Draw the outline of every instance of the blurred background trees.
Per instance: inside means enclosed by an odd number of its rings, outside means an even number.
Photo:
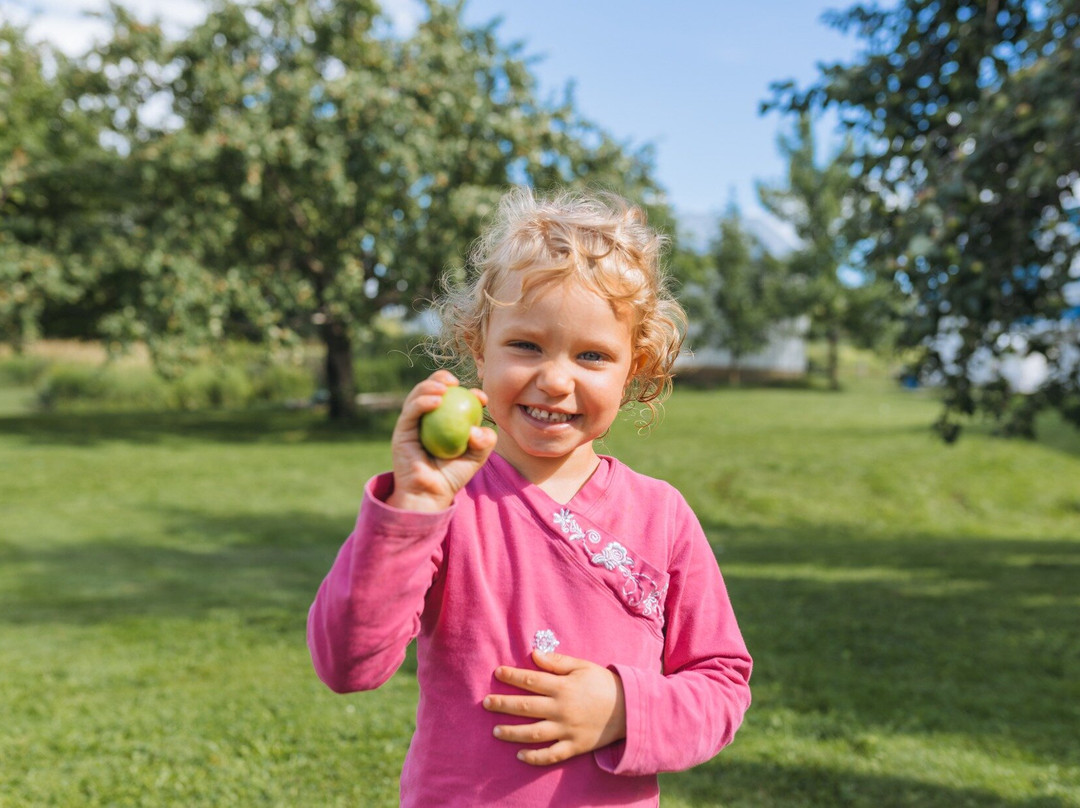
[[[116,157],[99,144],[95,112],[81,107],[70,93],[73,64],[61,53],[46,46],[28,44],[23,30],[0,20],[0,339],[18,348],[41,334],[42,321],[48,314],[82,299],[85,290],[96,284],[99,268],[80,259],[90,243],[103,235],[92,220],[94,205],[88,205],[88,195],[104,190]]]
[[[788,165],[786,183],[757,185],[762,205],[778,219],[790,225],[798,241],[785,261],[786,278],[782,288],[785,309],[792,315],[805,315],[809,321],[809,336],[824,340],[826,347],[825,374],[831,389],[839,389],[839,346],[842,339],[867,348],[891,343],[890,322],[895,319],[890,291],[873,274],[863,271],[859,251],[864,235],[857,217],[856,185],[852,176],[853,144],[849,137],[838,152],[819,163],[811,116],[803,112],[790,133],[781,134],[777,144]]]
[[[412,305],[429,297],[444,270],[460,270],[469,244],[501,193],[514,181],[542,186],[582,183],[611,187],[645,203],[658,197],[647,152],[631,153],[578,114],[570,97],[555,106],[537,101],[533,77],[513,47],[502,46],[492,29],[464,26],[459,4],[428,3],[429,16],[409,39],[394,38],[372,1],[301,2],[220,3],[182,41],[168,41],[156,24],[139,21],[120,6],[110,8],[111,41],[48,74],[41,59],[9,28],[11,62],[35,74],[20,107],[49,108],[37,94],[62,110],[86,111],[87,153],[57,153],[43,140],[40,160],[12,149],[4,179],[15,215],[4,226],[6,243],[23,255],[51,236],[48,253],[67,286],[53,284],[4,314],[6,331],[16,340],[41,330],[45,297],[61,304],[67,318],[80,311],[84,333],[122,342],[143,340],[163,365],[230,335],[280,345],[316,338],[324,347],[324,371],[331,417],[349,417],[357,405],[353,363],[356,332],[390,304]],[[101,238],[83,246],[75,231],[92,222]],[[49,130],[50,122],[27,114],[28,126]],[[20,140],[28,135],[15,119],[10,132]]]
[[[866,47],[854,64],[823,66],[818,83],[801,89],[789,82],[775,84],[772,106],[798,113],[833,107],[854,135],[853,176],[858,185],[857,210],[867,242],[863,258],[866,268],[891,283],[906,302],[903,343],[920,349],[917,371],[944,384],[946,406],[937,427],[948,440],[956,437],[963,416],[986,412],[1018,433],[1031,434],[1037,411],[1054,407],[1075,424],[1080,424],[1080,333],[1077,322],[1080,228],[1080,9],[1076,0],[933,0],[904,0],[886,8],[859,4],[831,16],[831,24],[860,38]],[[996,370],[1003,357],[1034,354],[1046,358],[1047,377],[1037,390],[1018,397]]]
[[[421,310],[444,273],[460,277],[467,249],[499,195],[512,183],[612,188],[647,206],[652,221],[673,237],[669,259],[695,316],[695,335],[742,358],[766,338],[769,322],[802,318],[825,344],[828,384],[838,386],[840,341],[872,345],[892,340],[915,352],[910,376],[943,388],[940,430],[950,440],[971,415],[985,413],[1012,432],[1031,435],[1038,412],[1051,408],[1080,425],[1080,64],[1078,0],[899,0],[887,7],[856,5],[828,20],[864,43],[852,63],[827,65],[809,88],[779,81],[763,107],[793,116],[779,143],[790,169],[781,182],[759,185],[761,204],[794,234],[788,250],[769,250],[731,207],[696,248],[687,242],[655,179],[650,148],[630,148],[583,117],[569,92],[556,102],[541,100],[521,44],[501,42],[496,26],[465,25],[460,2],[427,1],[425,19],[409,36],[396,35],[374,0],[239,3],[217,0],[203,22],[177,38],[115,4],[107,14],[111,36],[92,52],[69,58],[0,20],[0,339],[16,348],[42,335],[146,344],[165,376],[230,339],[270,349],[318,344],[331,417],[347,418],[356,410],[357,368],[385,312]],[[836,110],[849,136],[833,154],[818,156],[812,123],[822,109]],[[1042,358],[1046,371],[1039,385],[1020,391],[1000,371],[1009,357]]]
[[[741,384],[743,359],[764,347],[780,325],[793,314],[785,302],[783,262],[769,251],[761,239],[747,228],[737,203],[733,199],[718,221],[716,232],[701,260],[697,262],[684,297],[692,322],[690,338],[696,347],[715,347],[725,349],[732,359],[728,377],[733,384]]]

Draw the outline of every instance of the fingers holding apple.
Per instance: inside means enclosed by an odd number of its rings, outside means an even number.
[[[468,448],[472,428],[480,426],[483,416],[483,404],[476,393],[458,386],[452,386],[445,389],[438,407],[425,413],[420,417],[419,432],[420,442],[426,451],[435,458],[450,459],[462,456]]]
[[[496,442],[495,431],[480,426],[487,397],[483,391],[464,389],[449,371],[439,370],[413,388],[404,403],[392,439],[395,487],[390,504],[415,510],[433,510],[448,507],[455,493],[464,486],[486,460]]]

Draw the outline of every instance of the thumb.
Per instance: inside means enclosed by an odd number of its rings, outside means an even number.
[[[493,429],[489,427],[471,427],[468,448],[468,455],[475,457],[480,465],[485,461],[495,447],[498,439],[498,433]]]
[[[541,669],[554,674],[565,675],[570,673],[586,664],[583,660],[553,652],[544,652],[534,648],[532,655],[533,661]]]
[[[469,444],[465,453],[456,458],[447,460],[435,461],[437,466],[449,482],[455,493],[465,486],[487,460],[494,448],[497,441],[497,434],[493,429],[482,427],[473,427],[470,432]]]

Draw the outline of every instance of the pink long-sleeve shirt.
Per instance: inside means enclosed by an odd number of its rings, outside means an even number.
[[[402,806],[657,806],[657,772],[686,769],[710,758],[731,741],[750,702],[751,660],[739,631],[715,557],[694,514],[677,490],[607,457],[583,488],[565,505],[557,503],[494,454],[444,512],[432,514],[401,511],[385,504],[393,485],[392,474],[381,475],[368,482],[355,526],[319,590],[308,617],[308,642],[317,675],[337,693],[378,688],[400,667],[410,640],[417,637],[419,699],[416,728],[400,777]],[[518,746],[492,737],[495,724],[527,720],[489,712],[480,705],[485,694],[519,692],[493,678],[496,666],[535,667],[529,655],[536,645],[608,666],[622,679],[628,728],[625,740],[549,767],[534,767],[515,759]]]

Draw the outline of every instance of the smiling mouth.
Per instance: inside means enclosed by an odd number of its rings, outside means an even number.
[[[553,412],[529,406],[522,405],[523,411],[532,418],[550,424],[558,424],[567,423],[577,416],[573,414]]]

